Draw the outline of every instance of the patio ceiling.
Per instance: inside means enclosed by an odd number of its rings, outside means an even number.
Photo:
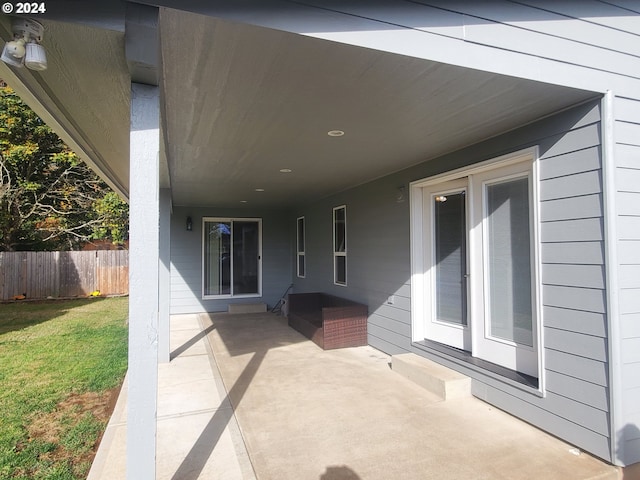
[[[161,34],[168,156],[174,205],[264,206],[279,207],[312,200],[382,176],[504,132],[595,96],[591,93],[472,70],[254,26],[244,25],[204,16],[164,9],[161,13]],[[344,130],[343,137],[328,136],[330,130]],[[291,169],[292,173],[281,173],[280,169]]]
[[[159,26],[162,56],[161,87],[163,106],[163,134],[165,148],[160,156],[167,164],[170,177],[162,176],[163,185],[171,185],[174,205],[280,208],[326,196],[496,135],[593,97],[594,93],[498,75],[309,37],[170,9],[161,9]],[[128,187],[129,79],[124,50],[124,30],[116,22],[108,28],[44,20],[49,69],[41,73],[13,72],[0,65],[0,73],[9,83],[17,77],[39,101],[46,97],[54,105],[53,118],[67,118],[63,126],[70,134],[62,137],[85,153],[84,157],[125,194]],[[0,33],[7,39],[8,19],[0,19]],[[344,130],[343,137],[329,137],[329,130]]]

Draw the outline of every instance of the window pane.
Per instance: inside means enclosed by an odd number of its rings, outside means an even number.
[[[465,198],[465,192],[436,196],[435,205],[434,220],[436,279],[435,283],[436,293],[436,315],[438,320],[463,325],[467,324],[466,261],[466,231]]]
[[[303,277],[305,276],[305,255],[303,254],[298,254],[298,276]]]
[[[335,283],[346,284],[346,256],[334,256],[335,267],[334,272],[335,270]]]
[[[305,252],[305,225],[304,218],[299,218],[297,221],[297,252]]]
[[[232,222],[233,236],[233,295],[241,294],[258,293],[259,245],[259,229],[258,222],[252,221],[236,221]]]
[[[334,252],[346,252],[346,209],[343,207],[334,210]]]
[[[488,252],[487,267],[490,332],[491,336],[505,339],[529,346],[533,346],[532,322],[530,244],[530,228],[528,178],[524,178],[486,186]]]
[[[231,279],[231,223],[225,222],[205,222],[205,286],[204,291],[205,295],[222,295],[231,293],[230,283]]]

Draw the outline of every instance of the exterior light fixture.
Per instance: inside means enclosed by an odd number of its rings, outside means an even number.
[[[398,203],[402,203],[405,201],[406,189],[404,186],[401,186],[397,188],[396,193],[396,202]]]
[[[445,202],[447,201],[447,197],[443,195],[439,195],[435,197],[435,201],[438,202]]]
[[[191,231],[193,230],[193,226],[192,219],[189,215],[186,220],[186,229],[187,231]]]
[[[33,70],[40,71],[47,69],[47,63],[45,49],[40,45],[44,31],[44,27],[38,22],[25,18],[14,18],[12,24],[13,40],[6,42],[0,57],[1,60],[9,65],[19,68],[26,67]]]

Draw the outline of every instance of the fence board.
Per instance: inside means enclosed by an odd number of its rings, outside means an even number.
[[[102,295],[128,294],[128,250],[101,250],[96,251],[46,252],[0,252],[0,300],[11,300],[15,295],[26,294],[27,298],[67,297],[84,296],[98,289]]]

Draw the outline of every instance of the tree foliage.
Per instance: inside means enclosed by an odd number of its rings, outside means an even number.
[[[128,234],[128,205],[103,182],[92,170],[73,153],[51,129],[7,86],[0,86],[0,251],[77,249],[89,240],[109,240],[115,243],[124,243]]]

